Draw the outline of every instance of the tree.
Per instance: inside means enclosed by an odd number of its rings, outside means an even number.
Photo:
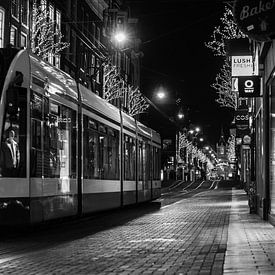
[[[61,40],[63,36],[55,21],[51,19],[49,11],[34,3],[33,7],[32,16],[31,44],[32,52],[44,59],[46,59],[57,54],[70,45],[70,44],[66,42],[62,42]]]
[[[226,56],[226,41],[229,40],[234,39],[245,38],[246,36],[238,27],[234,20],[233,14],[231,9],[227,6],[225,6],[225,11],[223,15],[224,16],[220,18],[221,22],[221,25],[215,27],[213,33],[211,37],[213,41],[207,42],[205,43],[206,47],[210,48],[214,53],[215,56]]]
[[[231,135],[228,140],[228,149],[227,153],[228,159],[231,163],[233,159],[234,161],[236,157],[236,153],[235,149],[236,145],[236,140],[234,135]]]
[[[104,66],[103,79],[103,98],[107,101],[109,102],[117,98],[122,98],[125,92],[125,83],[120,76],[119,72],[116,66],[111,65],[113,64],[108,63]]]
[[[215,56],[222,56],[224,59],[224,63],[220,70],[215,79],[215,83],[211,85],[216,91],[218,95],[218,99],[216,100],[220,105],[222,107],[226,107],[234,109],[238,108],[237,107],[237,92],[233,91],[232,92],[231,72],[231,66],[227,57],[226,48],[226,41],[233,39],[245,38],[247,36],[241,32],[234,20],[232,11],[229,7],[225,6],[225,11],[221,20],[221,26],[215,27],[212,36],[212,41],[205,43],[206,47],[210,48],[214,53]]]
[[[121,77],[118,68],[109,63],[107,63],[104,68],[103,79],[103,98],[109,102],[115,99],[120,98],[125,98],[124,102],[126,102],[126,106],[124,106],[130,116],[134,116],[144,112],[148,109],[149,105],[147,101],[140,91],[138,87],[132,87],[131,85],[127,85],[125,81]]]
[[[138,88],[133,88],[132,86],[128,86],[127,93],[127,98],[128,98],[127,102],[128,106],[127,105],[129,115],[132,116],[134,116],[143,113],[148,109],[149,105],[147,101]]]
[[[215,83],[214,83],[210,86],[212,87],[216,90],[218,95],[218,99],[216,101],[221,105],[219,106],[226,107],[236,109],[237,107],[237,92],[233,91],[232,90],[231,70],[231,66],[228,60],[226,58],[225,62],[220,71],[217,75],[215,79]]]

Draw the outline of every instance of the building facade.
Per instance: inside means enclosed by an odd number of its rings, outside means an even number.
[[[139,49],[140,41],[136,35],[137,19],[133,18],[129,18],[129,12],[120,0],[56,0],[13,0],[9,1],[1,1],[0,6],[0,47],[17,47],[32,48],[32,38],[36,28],[37,23],[34,19],[34,6],[38,7],[42,10],[46,10],[49,18],[54,22],[53,29],[62,34],[62,41],[69,43],[69,47],[65,47],[61,52],[49,55],[45,60],[69,74],[83,85],[87,87],[93,92],[103,97],[104,77],[104,68],[107,63],[110,63],[117,68],[121,78],[126,84],[136,87],[140,87],[140,66],[142,54]],[[118,29],[126,30],[131,35],[123,46],[115,44],[112,38],[112,34]],[[122,104],[121,100],[116,99],[111,102],[119,108]]]

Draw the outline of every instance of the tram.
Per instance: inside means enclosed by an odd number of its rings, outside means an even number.
[[[56,68],[25,50],[2,48],[0,52],[0,134],[1,141],[0,156],[0,225],[10,225],[35,224],[66,217],[80,217],[87,214],[152,200],[158,198],[161,193],[160,170],[160,161],[161,143],[159,134],[153,130],[145,126],[78,83],[67,74]]]

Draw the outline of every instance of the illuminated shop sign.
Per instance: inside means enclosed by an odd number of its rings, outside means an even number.
[[[258,75],[258,61],[256,58],[254,61],[252,56],[232,56],[231,62],[232,74],[233,78],[235,76],[247,76]]]
[[[236,22],[240,30],[247,35],[250,39],[258,41],[268,41],[274,39],[275,33],[275,0],[235,0],[234,4],[233,13]]]
[[[235,111],[235,117],[236,133],[236,137],[241,138],[245,135],[249,133],[250,129],[249,128],[249,116],[248,109],[239,109]]]
[[[235,113],[235,120],[236,128],[239,129],[243,129],[243,130],[249,127],[249,115],[248,110],[236,110]]]
[[[261,85],[261,77],[257,76],[252,76],[248,77],[244,76],[238,78],[238,85],[239,97],[244,97],[248,98],[255,97],[260,97]]]

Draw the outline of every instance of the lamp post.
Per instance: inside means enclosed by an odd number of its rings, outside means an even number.
[[[171,177],[181,179],[184,172],[180,173],[182,169],[183,163],[181,162],[179,157],[178,134],[181,129],[182,122],[184,121],[185,115],[182,106],[179,106],[179,101],[174,96],[170,90],[166,89],[164,85],[159,85],[154,91],[152,95],[152,100],[150,104],[156,110],[170,123],[168,125],[164,123],[159,124],[159,132],[161,133],[163,146],[163,157],[162,168],[167,171],[168,177],[166,178],[170,179]],[[155,103],[151,104],[153,100]],[[164,144],[171,144],[168,146]]]
[[[188,131],[188,138],[197,149],[198,141],[198,136],[201,131],[201,128],[197,126],[192,128]],[[194,156],[192,152],[191,155],[191,163],[190,163],[193,167],[194,168],[190,170],[191,174],[190,177],[192,181],[194,177],[195,180],[197,179],[197,174],[199,170],[198,168],[199,166],[199,160],[197,156],[196,155]],[[199,138],[203,140],[200,141],[203,141],[204,140],[201,138]],[[194,176],[192,174],[194,173]],[[192,172],[193,170],[193,173]]]

